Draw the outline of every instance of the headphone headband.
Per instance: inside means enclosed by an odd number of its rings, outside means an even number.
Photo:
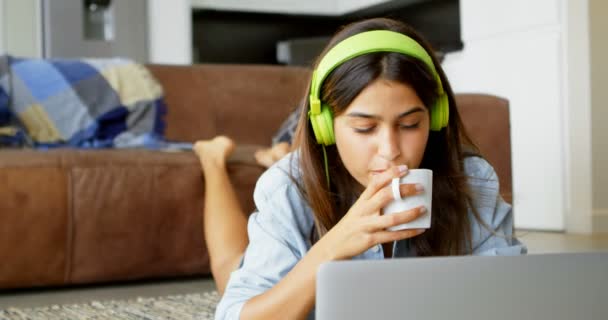
[[[413,57],[425,63],[434,76],[438,86],[438,95],[444,95],[443,86],[434,66],[432,58],[420,44],[411,38],[400,33],[386,30],[374,30],[357,34],[346,39],[340,42],[327,52],[313,72],[310,91],[310,111],[312,115],[317,115],[321,113],[320,89],[326,77],[337,67],[343,63],[355,57],[369,53],[378,52],[394,52]]]
[[[328,163],[325,147],[335,143],[335,137],[333,129],[333,118],[331,107],[320,101],[320,90],[324,80],[334,69],[346,61],[361,55],[376,52],[395,52],[412,57],[423,62],[431,72],[437,84],[437,98],[434,105],[430,106],[430,130],[438,131],[448,125],[449,111],[449,104],[448,97],[445,93],[441,80],[436,70],[433,60],[429,54],[417,41],[401,33],[385,30],[375,30],[359,33],[339,42],[325,54],[312,74],[309,99],[310,107],[308,114],[317,143],[321,144],[323,148],[325,171],[328,187],[330,186]]]

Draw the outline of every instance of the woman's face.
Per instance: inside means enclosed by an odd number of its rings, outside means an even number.
[[[337,148],[342,161],[349,173],[363,186],[367,186],[372,176],[397,165],[406,164],[410,169],[419,167],[423,157],[429,133],[429,115],[427,109],[412,87],[398,82],[382,79],[378,79],[366,87],[353,101],[342,114],[336,117],[334,121],[334,129]]]

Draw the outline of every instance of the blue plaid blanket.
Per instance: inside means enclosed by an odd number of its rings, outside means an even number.
[[[5,55],[0,57],[0,146],[29,146],[38,148],[67,147],[89,148],[132,147],[166,148],[168,144],[163,140],[165,107],[161,87],[146,68],[129,60],[117,58],[111,59],[39,59],[21,58]]]

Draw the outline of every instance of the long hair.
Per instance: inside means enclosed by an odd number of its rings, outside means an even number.
[[[448,81],[429,44],[411,28],[397,21],[381,18],[362,21],[345,26],[333,38],[315,63],[315,67],[324,55],[339,42],[358,33],[374,30],[388,30],[401,33],[417,41],[431,56],[449,101],[449,121],[447,127],[439,131],[431,131],[420,167],[433,170],[432,227],[421,235],[411,239],[410,245],[419,256],[464,254],[471,250],[470,223],[468,213],[472,200],[463,167],[464,149],[478,151],[465,131],[457,110],[453,93]],[[327,233],[345,215],[361,192],[359,184],[348,172],[341,161],[335,145],[326,147],[331,185],[326,184],[322,145],[317,144],[308,116],[309,102],[304,99],[293,147],[301,153],[298,158],[302,181],[297,183],[300,191],[313,211],[315,226],[311,232],[311,241],[314,242]],[[334,116],[341,115],[361,91],[377,79],[391,80],[411,86],[428,109],[437,99],[437,84],[431,72],[423,62],[402,54],[390,52],[378,52],[359,56],[345,62],[333,70],[326,78],[321,88],[321,100],[332,108]],[[474,216],[480,221],[479,217],[474,210]],[[309,87],[305,97],[311,93]]]

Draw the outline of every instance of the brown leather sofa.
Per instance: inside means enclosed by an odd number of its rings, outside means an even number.
[[[45,151],[0,149],[0,289],[80,284],[151,278],[209,274],[209,261],[203,236],[203,177],[196,157],[191,151],[173,152],[138,150],[59,150]],[[253,162],[252,151],[256,145],[269,145],[271,136],[304,95],[309,73],[308,69],[292,67],[227,65],[164,66],[148,66],[164,88],[168,107],[166,137],[178,141],[193,141],[224,134],[234,138],[240,146],[230,163],[229,172],[243,208],[250,213],[253,209],[252,193],[256,180],[264,170]],[[458,95],[457,100],[465,121],[484,153],[497,170],[502,183],[502,192],[507,199],[511,199],[511,174],[508,102],[490,95]]]

